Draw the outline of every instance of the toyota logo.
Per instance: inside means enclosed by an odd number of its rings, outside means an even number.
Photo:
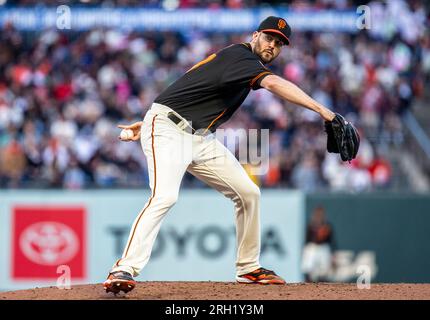
[[[33,224],[26,228],[22,233],[19,240],[20,247],[23,253],[28,259],[37,264],[51,266],[65,263],[71,260],[77,253],[79,249],[79,239],[75,232],[68,226],[61,223],[48,221]]]

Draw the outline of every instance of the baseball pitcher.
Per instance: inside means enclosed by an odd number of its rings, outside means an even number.
[[[214,135],[215,130],[235,113],[251,90],[265,89],[288,101],[317,112],[325,121],[325,127],[328,135],[327,146],[329,152],[340,153],[343,161],[355,158],[360,140],[354,127],[339,115],[334,113],[310,97],[295,85],[270,71],[266,66],[279,55],[284,45],[289,45],[291,32],[290,26],[283,18],[271,16],[261,22],[257,31],[253,32],[251,42],[231,45],[213,54],[195,65],[157,97],[142,121],[129,125],[119,125],[124,129],[131,129],[134,135],[125,141],[139,141],[147,160],[150,186],[152,194],[134,221],[122,256],[113,266],[104,285],[105,291],[114,293],[131,291],[136,285],[134,279],[148,263],[153,245],[164,217],[177,200],[181,181],[186,170],[233,201],[235,206],[237,255],[236,262],[236,281],[240,283],[285,284],[284,280],[275,273],[262,267],[259,262],[260,248],[260,191],[234,156]]]

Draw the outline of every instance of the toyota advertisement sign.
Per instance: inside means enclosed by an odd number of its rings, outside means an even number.
[[[121,255],[135,217],[145,204],[149,191],[118,190],[114,191],[79,191],[73,192],[51,191],[8,191],[0,193],[0,291],[59,285],[58,279],[69,277],[71,285],[90,283],[101,283],[106,277],[112,265]],[[236,244],[234,206],[230,200],[212,190],[194,191],[182,191],[178,202],[167,214],[155,243],[150,261],[136,280],[142,281],[235,281]],[[262,191],[261,231],[261,264],[274,269],[289,282],[298,282],[302,280],[300,269],[300,258],[304,235],[304,197],[300,192],[288,191]]]

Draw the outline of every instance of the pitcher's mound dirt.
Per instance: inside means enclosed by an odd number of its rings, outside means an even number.
[[[251,284],[242,284],[223,282],[139,282],[136,288],[131,292],[127,294],[122,293],[116,296],[103,290],[102,284],[81,285],[73,286],[68,290],[61,290],[55,287],[5,292],[0,292],[0,300],[4,299],[59,300],[71,300],[76,299],[87,300],[120,299],[163,300],[315,300],[337,300],[341,299],[362,300],[396,299],[411,300],[423,299],[430,300],[430,284],[372,284],[370,289],[358,289],[355,284],[309,283],[298,283],[283,285],[272,285],[268,286]]]

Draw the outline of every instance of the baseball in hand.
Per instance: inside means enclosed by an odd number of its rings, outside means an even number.
[[[129,129],[122,129],[120,135],[120,139],[123,140],[128,140],[132,139],[134,135],[133,130]]]

